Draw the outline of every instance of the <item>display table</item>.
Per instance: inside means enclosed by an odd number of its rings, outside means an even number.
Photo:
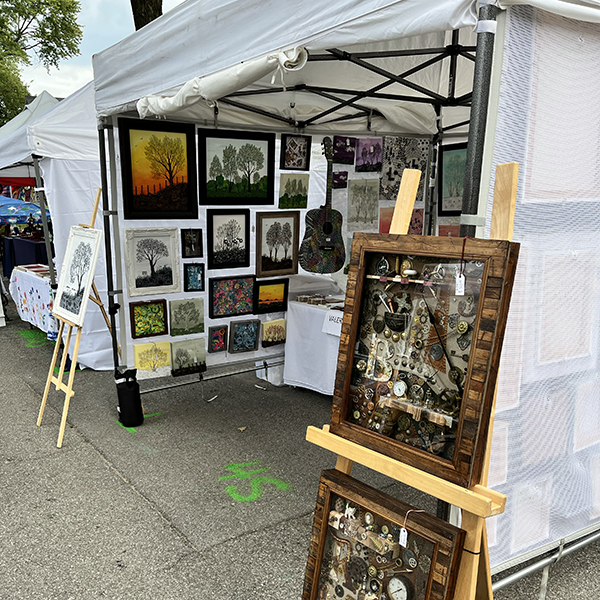
[[[320,305],[312,305],[295,301],[288,302],[284,376],[284,384],[303,387],[328,395],[332,395],[334,390],[339,345],[340,337],[323,332],[323,324],[328,314],[332,312],[341,317],[342,312]]]
[[[10,236],[2,238],[3,244],[3,272],[5,276],[10,277],[14,267],[22,265],[41,264],[48,265],[48,258],[45,243],[43,240]]]
[[[55,318],[51,315],[54,297],[54,292],[51,288],[47,265],[32,265],[15,267],[10,278],[9,291],[16,305],[20,318],[47,333],[47,338],[54,341],[57,337],[59,325]]]

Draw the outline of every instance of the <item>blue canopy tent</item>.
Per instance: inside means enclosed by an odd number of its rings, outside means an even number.
[[[30,214],[32,215],[35,222],[41,222],[42,215],[40,207],[36,204],[31,202],[27,202],[3,196],[0,196],[0,224],[8,223],[12,225],[15,224],[26,224]],[[50,212],[46,209],[47,218],[50,219]]]

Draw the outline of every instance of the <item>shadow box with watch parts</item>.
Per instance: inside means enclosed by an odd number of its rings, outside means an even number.
[[[464,487],[480,483],[501,349],[520,244],[507,241],[356,233],[353,240],[330,428],[332,433]]]
[[[380,492],[339,471],[329,470],[321,474],[302,598],[308,600],[441,600],[452,598],[465,536],[464,531],[440,519]]]

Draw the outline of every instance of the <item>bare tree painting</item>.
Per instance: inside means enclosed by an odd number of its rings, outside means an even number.
[[[137,288],[165,285],[173,284],[171,264],[167,264],[161,267],[157,267],[161,258],[165,258],[169,256],[169,250],[166,244],[157,238],[142,238],[136,242],[135,253],[135,258],[138,263],[142,263],[147,262],[150,273],[144,271],[135,278]]]
[[[76,247],[71,263],[69,271],[69,281],[71,285],[66,286],[60,298],[59,305],[66,310],[74,314],[78,314],[80,310],[85,286],[83,285],[86,277],[90,270],[92,255],[92,245],[88,242],[80,241]]]
[[[172,375],[175,376],[191,374],[206,371],[206,354],[204,338],[173,342],[171,345],[172,363]]]
[[[357,179],[349,181],[349,204],[347,224],[349,231],[378,230],[379,208],[379,179]]]
[[[383,142],[382,138],[359,138],[357,142],[356,164],[355,168],[356,172],[380,172],[382,168],[383,150]]]
[[[170,334],[173,336],[204,332],[204,304],[202,298],[194,298],[189,300],[174,300],[169,302],[170,316]]]
[[[257,244],[257,252],[258,272],[259,276],[270,276],[278,274],[289,274],[297,272],[297,255],[299,219],[299,214],[295,211],[276,213],[258,213],[257,218],[258,227]]]
[[[169,376],[171,372],[170,368],[171,362],[171,344],[168,342],[153,342],[151,343],[134,345],[134,360],[135,366],[138,372],[137,376],[139,380],[151,378]]]

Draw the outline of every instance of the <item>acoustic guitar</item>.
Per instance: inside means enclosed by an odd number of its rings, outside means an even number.
[[[323,153],[328,160],[326,202],[318,209],[312,209],[307,212],[305,219],[305,234],[299,250],[299,262],[303,269],[310,272],[323,273],[331,273],[336,272],[343,268],[345,261],[345,249],[342,234],[342,216],[340,212],[332,209],[332,193],[333,171],[332,165],[333,151],[333,145],[330,137],[325,137],[322,143]]]

